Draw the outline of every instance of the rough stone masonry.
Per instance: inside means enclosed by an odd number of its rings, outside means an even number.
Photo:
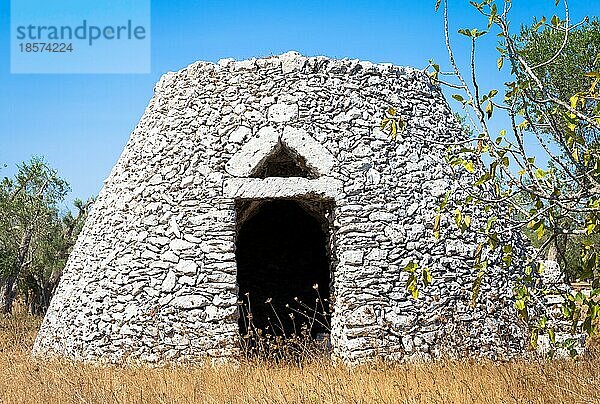
[[[253,202],[259,210],[261,201],[292,200],[310,206],[323,202],[332,208],[321,215],[328,234],[329,290],[332,307],[330,339],[334,356],[350,362],[376,357],[392,360],[454,356],[514,357],[525,352],[524,330],[518,323],[511,298],[512,275],[492,258],[476,307],[470,307],[473,255],[478,239],[471,233],[448,232],[438,241],[432,231],[434,212],[447,190],[454,190],[469,179],[451,170],[444,160],[444,142],[462,138],[461,130],[439,89],[418,69],[359,61],[307,57],[291,51],[282,55],[241,61],[197,62],[177,72],[164,74],[156,86],[154,95],[102,189],[70,257],[35,344],[35,355],[56,354],[80,360],[165,362],[233,358],[238,354],[239,318],[236,252],[236,237],[243,220],[239,201]],[[414,300],[406,289],[406,264],[412,261],[431,270],[434,281]],[[306,175],[259,175],[269,158],[285,149]],[[406,131],[395,142],[378,129],[385,109],[392,106],[409,122]],[[473,212],[474,223],[488,220],[484,213]],[[443,226],[451,227],[452,218],[443,218]]]

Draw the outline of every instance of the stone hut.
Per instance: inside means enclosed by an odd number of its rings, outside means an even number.
[[[291,51],[283,55],[242,61],[197,62],[177,72],[164,74],[155,88],[154,95],[102,189],[70,257],[34,346],[35,355],[56,354],[80,360],[169,362],[232,358],[239,354],[239,335],[248,329],[248,308],[255,326],[290,334],[306,314],[322,316],[309,331],[316,338],[329,338],[333,355],[348,362],[377,357],[393,360],[459,355],[507,358],[524,352],[523,330],[518,324],[511,301],[511,276],[493,259],[475,307],[470,307],[473,255],[478,240],[470,233],[448,233],[436,241],[432,230],[435,211],[445,194],[467,180],[444,161],[444,142],[462,138],[461,130],[439,89],[419,70],[386,64],[303,56]],[[408,263],[430,268],[434,281],[415,300],[406,289]],[[378,128],[387,107],[395,107],[408,123],[405,131],[395,142]],[[473,213],[473,221],[486,221],[485,215]],[[451,227],[452,217],[444,217],[443,226]]]

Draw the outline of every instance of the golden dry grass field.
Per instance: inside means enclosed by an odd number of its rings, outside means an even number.
[[[244,364],[239,366],[146,368],[100,367],[62,361],[37,361],[32,359],[29,353],[40,319],[18,313],[11,317],[0,319],[0,403],[286,403],[600,403],[600,370],[598,355],[576,361],[490,363],[452,362],[391,366],[373,365],[351,368],[324,363],[312,363],[304,366],[263,364]]]

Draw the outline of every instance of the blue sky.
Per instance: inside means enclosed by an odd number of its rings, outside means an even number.
[[[302,0],[304,1],[152,0],[151,37],[151,74],[16,75],[10,73],[10,0],[0,0],[0,139],[0,163],[9,167],[0,169],[0,176],[13,175],[18,163],[28,160],[32,155],[40,155],[70,183],[72,190],[68,200],[97,194],[151,97],[154,84],[163,73],[180,69],[197,60],[216,61],[228,57],[242,59],[297,50],[303,54],[354,58],[423,68],[431,57],[442,64],[447,60],[443,41],[442,15],[434,12],[435,0],[411,1]],[[514,0],[512,19],[514,27],[531,21],[532,16],[559,14],[562,9],[554,7],[554,0]],[[451,0],[451,29],[484,27],[484,23],[472,10],[466,0]],[[600,0],[573,0],[569,2],[574,19],[597,14],[600,9]],[[482,68],[495,73],[497,55],[492,46],[478,54]],[[483,77],[484,88],[498,87],[502,84],[503,74],[488,74]]]

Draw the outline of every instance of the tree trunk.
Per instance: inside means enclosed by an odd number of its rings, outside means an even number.
[[[12,312],[12,307],[16,294],[16,277],[11,274],[4,278],[2,282],[0,293],[0,309],[2,313],[9,314]]]
[[[33,232],[31,228],[26,228],[21,240],[18,252],[16,264],[12,272],[5,277],[1,286],[2,288],[0,298],[0,309],[3,313],[8,314],[12,313],[12,308],[16,295],[16,282],[23,268],[26,264],[25,260],[30,246]]]

